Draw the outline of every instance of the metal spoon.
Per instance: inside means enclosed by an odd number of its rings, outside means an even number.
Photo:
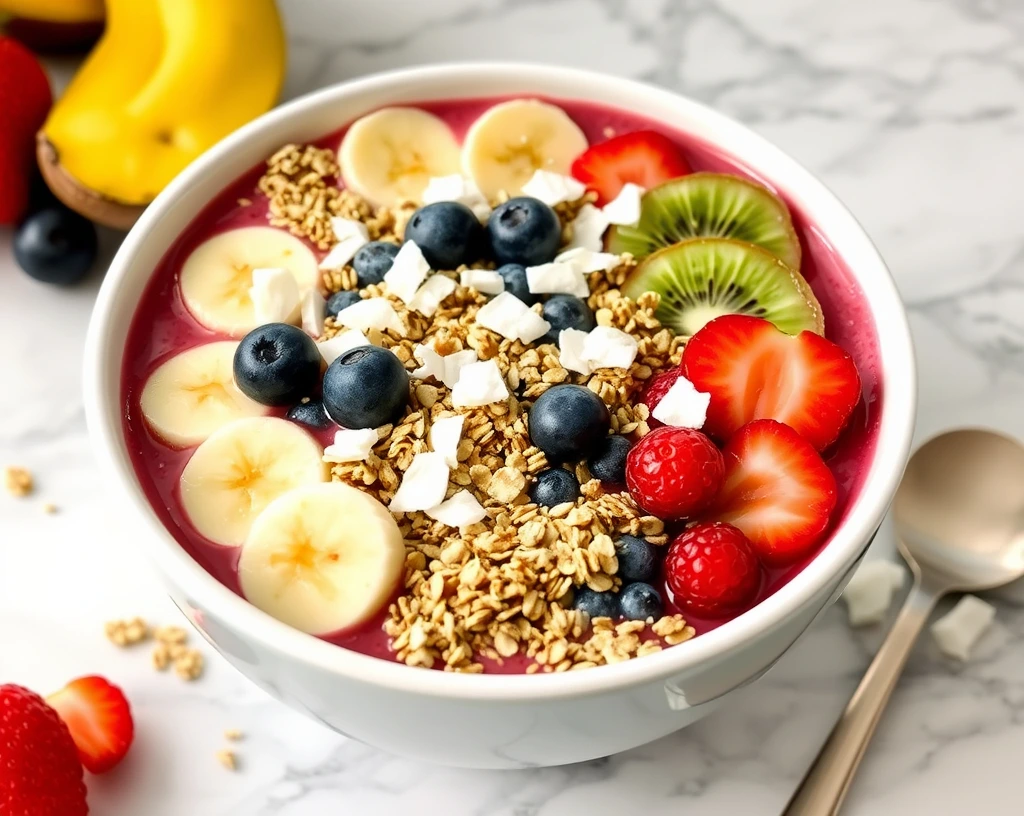
[[[982,591],[1009,583],[1024,575],[1024,446],[1010,438],[985,430],[959,430],[942,434],[923,445],[911,458],[893,505],[899,550],[913,572],[914,582],[904,606],[835,727],[784,812],[783,816],[836,816],[912,648],[938,600],[948,593]]]

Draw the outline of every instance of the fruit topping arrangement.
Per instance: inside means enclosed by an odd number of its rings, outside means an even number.
[[[486,108],[459,139],[443,117],[421,108],[386,107],[351,123],[334,149],[317,145],[282,147],[236,211],[266,213],[266,225],[231,225],[186,246],[169,273],[186,311],[173,318],[202,328],[202,341],[161,355],[131,394],[161,452],[145,469],[186,450],[177,493],[186,538],[204,547],[237,548],[237,587],[252,604],[300,630],[359,649],[374,631],[401,663],[459,671],[558,671],[607,664],[654,652],[747,610],[767,593],[773,575],[807,561],[824,542],[838,497],[836,482],[824,460],[860,399],[859,375],[851,356],[825,337],[823,311],[800,270],[801,245],[785,203],[766,187],[741,176],[691,171],[691,161],[668,135],[646,129],[611,135],[593,145],[568,113],[549,101],[513,98]]]

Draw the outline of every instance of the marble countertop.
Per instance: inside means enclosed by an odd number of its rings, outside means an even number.
[[[1024,238],[1021,231],[1024,115],[1024,7],[1016,0],[556,0],[393,0],[388,4],[283,0],[292,47],[287,96],[371,71],[452,58],[554,61],[631,76],[683,91],[753,126],[819,174],[860,218],[888,261],[907,302],[918,350],[921,381],[919,439],[955,424],[989,425],[1024,437]],[[72,291],[39,286],[14,269],[7,232],[0,232],[0,464],[25,464],[38,478],[38,493],[27,501],[0,495],[0,676],[46,691],[77,675],[101,671],[128,688],[139,723],[137,744],[123,768],[90,784],[90,802],[101,816],[260,814],[303,816],[325,813],[508,816],[637,814],[777,815],[832,724],[881,638],[880,630],[849,631],[841,608],[832,609],[781,663],[730,707],[673,736],[618,756],[577,766],[516,772],[457,771],[410,763],[337,736],[266,697],[209,650],[207,674],[194,684],[152,670],[146,651],[118,651],[102,637],[103,621],[132,614],[167,623],[180,619],[119,520],[117,505],[98,482],[84,427],[80,393],[82,340],[100,275]],[[947,663],[927,638],[919,644],[857,779],[845,813],[862,816],[914,813],[1019,815],[1019,770],[1024,734],[1024,607],[1007,600],[968,666]],[[226,727],[244,730],[238,772],[226,771],[214,759]],[[885,531],[875,545],[883,556],[893,548]],[[117,236],[104,235],[108,258]]]

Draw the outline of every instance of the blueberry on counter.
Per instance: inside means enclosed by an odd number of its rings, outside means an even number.
[[[619,605],[621,613],[627,620],[646,620],[650,618],[659,619],[663,612],[663,603],[659,592],[648,583],[636,582],[626,586],[619,592]]]
[[[558,217],[552,208],[537,199],[526,197],[516,197],[508,200],[494,209],[487,223],[487,231],[493,256],[500,265],[511,263],[534,266],[552,261],[561,243],[561,227]]]
[[[575,502],[580,495],[580,486],[576,476],[563,468],[552,468],[541,472],[536,476],[536,481],[529,489],[528,494],[531,501],[538,505],[545,507],[552,507],[567,502]]]
[[[315,430],[325,430],[334,424],[327,413],[322,400],[312,399],[293,406],[286,414],[287,419]]]
[[[325,317],[336,317],[339,312],[348,307],[361,300],[360,294],[356,291],[343,290],[333,294],[327,299],[325,307]]]
[[[605,484],[620,485],[625,483],[625,476],[626,458],[632,445],[627,437],[619,435],[612,435],[606,437],[598,443],[587,462],[591,475]]]
[[[618,569],[617,574],[625,583],[639,582],[650,583],[658,576],[660,561],[658,549],[647,540],[623,533],[615,543],[616,554],[618,562]]]
[[[533,443],[542,450],[553,463],[579,460],[587,457],[607,434],[610,426],[610,413],[604,402],[590,389],[575,385],[557,385],[547,390],[537,399],[528,415],[529,434]]]
[[[620,604],[618,596],[613,591],[597,592],[584,585],[576,589],[573,605],[574,609],[586,613],[591,619],[599,617],[609,617],[616,620],[620,615]]]
[[[505,286],[505,291],[509,292],[528,306],[535,304],[539,299],[539,295],[530,292],[525,267],[516,263],[509,263],[499,267],[496,271],[502,278]]]
[[[29,215],[18,227],[13,237],[13,254],[18,265],[31,277],[45,283],[61,285],[70,285],[84,278],[94,262],[97,252],[97,237],[94,225],[82,216],[60,205],[53,205]]]
[[[551,328],[544,338],[549,342],[557,344],[560,331],[564,329],[577,329],[581,331],[588,332],[596,327],[596,319],[593,311],[585,301],[575,296],[566,294],[556,294],[549,297],[543,305],[542,317],[551,324]]]
[[[360,248],[356,253],[352,261],[352,266],[356,273],[358,285],[361,288],[374,284],[379,284],[390,269],[400,248],[397,244],[387,241],[373,241]]]
[[[478,259],[482,253],[484,232],[477,217],[469,207],[458,202],[442,201],[423,206],[414,213],[405,228],[404,240],[415,242],[422,252],[425,259],[434,270],[453,270],[462,264],[468,264]]]
[[[328,414],[334,422],[348,429],[376,428],[399,419],[409,400],[409,376],[399,359],[390,351],[374,346],[360,346],[343,354],[331,363],[323,378],[323,403]]]
[[[282,406],[295,403],[315,390],[320,375],[321,357],[315,342],[299,328],[285,323],[270,323],[252,330],[240,342],[233,357],[233,373],[236,384],[243,393],[261,405]]]

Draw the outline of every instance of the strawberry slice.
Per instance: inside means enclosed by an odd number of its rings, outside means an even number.
[[[100,676],[85,676],[71,682],[59,691],[47,697],[47,703],[56,710],[68,728],[78,750],[79,757],[84,767],[93,773],[102,773],[111,769],[123,759],[133,741],[134,727],[129,705],[121,690]]]
[[[860,397],[860,379],[852,357],[836,344],[812,332],[804,331],[794,337],[782,332],[769,321],[744,315],[725,315],[709,322],[690,339],[683,352],[682,366],[686,376],[699,391],[712,394],[704,432],[727,441],[737,429],[754,419],[773,419],[789,425],[821,452],[835,441],[844,427]]]
[[[667,137],[655,131],[643,130],[621,135],[592,146],[574,161],[571,171],[572,175],[598,194],[598,204],[602,205],[616,198],[624,185],[629,181],[646,189],[692,172],[677,145]]]
[[[749,539],[762,562],[772,566],[787,565],[809,553],[825,531],[837,500],[836,484],[832,474],[815,449],[790,427],[773,420],[762,419],[751,422],[734,434],[723,450],[725,461],[725,479],[718,495],[704,519],[726,522],[740,529]]]

